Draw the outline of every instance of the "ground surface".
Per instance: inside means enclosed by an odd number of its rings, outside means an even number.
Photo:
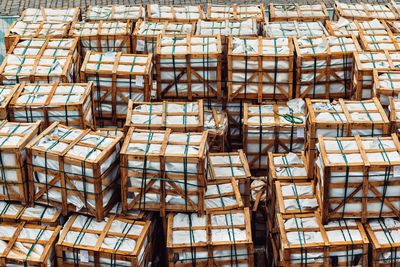
[[[125,4],[127,5],[135,3],[144,3],[142,4],[150,3],[173,4],[206,4],[207,2],[220,4],[241,3],[257,3],[260,1],[232,0],[215,0],[211,1],[195,0],[177,0],[173,1],[169,0],[162,0],[158,1],[152,0],[143,1],[137,0],[0,0],[0,16],[14,16],[20,14],[20,12],[26,8],[31,8],[50,7],[54,8],[69,7],[80,7],[84,10],[86,6],[91,5]],[[278,3],[299,3],[306,4],[319,3],[322,1],[308,0],[260,0],[267,5],[271,2]],[[365,0],[362,2],[379,3],[385,3],[388,1],[382,0]],[[331,7],[334,1],[332,0],[323,0],[329,8]],[[360,2],[358,1],[340,0],[343,2]]]

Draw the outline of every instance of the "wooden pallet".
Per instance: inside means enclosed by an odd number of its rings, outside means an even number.
[[[244,151],[247,156],[249,164],[251,170],[266,170],[267,166],[267,153],[272,152],[276,153],[281,152],[301,152],[304,148],[305,113],[297,113],[298,111],[291,113],[286,103],[266,102],[260,105],[244,104],[243,129],[243,145]]]
[[[142,219],[134,220],[113,216],[107,217],[107,221],[102,221],[98,223],[91,217],[74,214],[65,224],[56,247],[58,266],[72,267],[77,265],[77,259],[79,262],[79,266],[97,266],[119,264],[126,264],[130,266],[147,266],[152,256],[153,234],[150,230],[152,229],[153,222]]]
[[[167,237],[168,266],[188,266],[194,264],[198,266],[206,266],[243,265],[250,266],[254,266],[253,243],[251,233],[251,225],[249,209],[245,208],[236,210],[213,212],[206,215],[204,219],[200,219],[194,214],[185,214],[181,213],[175,214],[172,213],[168,214]],[[218,240],[215,235],[220,231],[227,232],[224,235],[224,240]],[[178,217],[182,226],[176,226],[176,221]],[[179,239],[178,235],[181,231],[186,234]],[[218,254],[222,249],[229,253]],[[240,231],[244,235],[237,236]],[[195,234],[199,233],[196,239]]]
[[[345,100],[341,99],[331,102],[327,100],[306,99],[307,112],[305,149],[310,177],[314,175],[315,161],[317,157],[316,146],[319,136],[328,137],[348,137],[357,135],[368,136],[387,136],[390,132],[390,123],[382,106],[377,98],[360,101]]]
[[[265,8],[264,4],[238,4],[232,3],[229,5],[222,5],[209,3],[207,6],[207,11],[206,16],[207,20],[212,21],[220,21],[228,19],[234,21],[241,21],[246,20],[250,18],[252,19],[256,19],[257,22],[261,24],[266,21],[265,14]]]
[[[87,7],[85,20],[90,21],[97,21],[101,20],[106,21],[131,21],[135,23],[140,19],[144,18],[145,14],[145,10],[142,4],[132,5],[121,5],[117,4],[115,5],[91,5]]]
[[[352,78],[353,52],[358,51],[362,51],[355,36],[349,37],[323,37],[293,38],[296,55],[295,95],[299,98],[339,98],[341,97],[349,99],[352,95],[352,88],[351,84]]]
[[[52,84],[33,84],[22,82],[18,87],[8,107],[8,116],[11,121],[22,122],[31,122],[42,121],[41,128],[43,130],[50,126],[53,122],[57,121],[63,123],[64,125],[83,129],[88,128],[95,129],[94,101],[92,88],[93,82],[68,84],[56,82]]]
[[[121,150],[121,180],[122,190],[121,194],[123,211],[126,212],[132,209],[139,209],[153,211],[160,211],[163,216],[169,211],[179,211],[198,212],[202,214],[204,210],[204,202],[205,188],[207,180],[206,155],[208,150],[206,145],[207,139],[207,132],[193,133],[173,133],[169,128],[165,131],[155,130],[145,130],[130,128],[126,135],[124,143]],[[167,195],[170,198],[183,199],[182,204],[169,203],[166,199]],[[136,151],[135,147],[143,147],[141,151]],[[196,197],[197,201],[192,200]]]
[[[200,19],[204,19],[204,11],[202,5],[167,5],[151,4],[147,4],[146,7],[146,20],[151,21],[163,21],[186,22],[195,22]]]
[[[122,136],[111,136],[87,130],[76,129],[62,125],[58,121],[54,123],[27,145],[27,156],[29,175],[29,190],[32,203],[42,203],[56,207],[62,210],[63,215],[67,215],[71,211],[91,214],[99,221],[103,219],[116,202],[118,185],[119,165],[119,149]]]
[[[326,22],[324,21],[329,20],[329,15],[326,7],[323,2],[319,4],[310,5],[288,4],[281,4],[269,3],[269,22],[284,21],[298,21],[302,22],[317,21]]]
[[[211,182],[225,183],[231,180],[231,176],[237,182],[245,207],[250,207],[250,191],[251,175],[250,171],[245,154],[244,155],[243,150],[240,150],[236,152],[218,153],[209,153],[208,158],[208,181]]]
[[[397,165],[400,165],[400,143],[395,133],[388,137],[361,137],[357,135],[354,137],[343,137],[337,138],[319,137],[319,159],[322,163],[316,169],[318,184],[321,194],[321,207],[322,217],[324,222],[341,218],[355,218],[360,219],[364,223],[368,218],[389,217],[399,217],[399,212],[396,202],[398,202],[398,195],[391,193],[394,187],[396,189],[400,181],[392,174],[397,175]],[[376,159],[376,155],[381,155],[381,158]],[[379,188],[385,188],[379,192]],[[334,158],[336,154],[337,159]]]
[[[81,82],[86,82],[93,81],[96,116],[100,122],[100,127],[108,126],[105,121],[110,121],[112,125],[116,125],[117,121],[125,121],[129,99],[134,99],[138,101],[150,101],[150,97],[152,85],[152,55],[140,55],[132,54],[89,52],[86,55],[81,70]]]
[[[259,103],[265,100],[288,100],[292,98],[292,88],[294,65],[294,48],[291,38],[280,38],[254,37],[242,38],[229,36],[228,55],[228,78],[227,82],[228,86],[228,101],[235,99],[255,99]],[[241,49],[238,53],[235,50],[243,46],[246,50]]]

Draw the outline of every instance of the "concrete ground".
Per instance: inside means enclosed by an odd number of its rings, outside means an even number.
[[[207,2],[212,3],[219,4],[242,3],[258,3],[261,1],[231,0],[214,0],[210,1],[202,0],[162,0],[158,1],[152,0],[0,0],[0,16],[14,16],[20,14],[20,12],[26,8],[32,8],[49,7],[53,8],[72,7],[80,6],[84,12],[86,6],[93,5],[124,4],[131,5],[134,3],[144,3],[142,4],[150,3],[173,4],[181,5],[186,4],[206,4]],[[322,1],[312,0],[260,0],[265,4],[269,4],[270,2],[279,3],[299,3],[306,4],[319,3]],[[385,0],[365,0],[362,2],[379,3],[385,3],[389,1]],[[335,0],[322,0],[326,3],[327,7],[331,7]],[[340,0],[343,2],[360,2],[358,1]]]

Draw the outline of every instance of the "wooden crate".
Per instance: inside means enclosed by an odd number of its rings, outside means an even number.
[[[269,3],[269,22],[284,21],[297,21],[304,22],[315,21],[319,21],[323,22],[329,19],[329,15],[326,7],[323,2],[319,4],[310,5],[288,4],[283,4]]]
[[[219,21],[228,19],[235,21],[241,21],[249,19],[255,19],[260,24],[266,22],[265,13],[265,8],[264,4],[238,4],[232,3],[228,5],[222,5],[209,3],[207,6],[207,11],[206,16],[207,20],[212,21]]]
[[[390,105],[389,97],[394,97],[396,100],[400,92],[400,71],[382,71],[373,69],[373,95],[378,98],[381,104],[386,107]]]
[[[170,101],[156,102],[136,102],[129,99],[128,110],[125,125],[125,131],[127,132],[130,126],[140,129],[163,130],[169,128],[174,131],[183,132],[196,132],[203,131],[204,127],[204,119],[203,100],[199,100],[195,102],[174,102]]]
[[[238,184],[234,177],[230,177],[224,180],[208,180],[205,192],[204,199],[204,210],[208,213],[218,211],[225,211],[243,208],[244,206]]]
[[[16,202],[12,202],[0,201],[0,222],[26,222],[32,224],[38,224],[50,226],[57,226],[62,224],[62,220],[61,211],[55,208],[47,206],[39,205],[35,205],[31,207],[25,206]]]
[[[346,18],[339,18],[339,20],[337,21],[333,21],[327,20],[325,21],[325,25],[330,35],[340,37],[349,37],[352,35],[357,36],[358,38],[359,30],[357,26],[354,21],[345,19]]]
[[[67,126],[84,129],[85,128],[95,129],[95,125],[94,104],[92,88],[93,82],[85,83],[76,83],[72,84],[55,82],[51,84],[32,84],[24,82],[18,85],[18,89],[14,94],[13,98],[8,107],[8,116],[10,121],[21,122],[31,122],[42,121],[41,128],[43,130],[50,126],[54,122],[60,122]]]
[[[167,5],[151,4],[147,4],[146,7],[146,20],[151,21],[163,21],[186,22],[195,22],[200,19],[204,19],[204,13],[202,5]]]
[[[129,99],[133,99],[136,101],[150,101],[150,96],[152,84],[152,54],[144,55],[113,53],[107,53],[93,52],[89,51],[86,55],[81,70],[81,82],[86,82],[93,81],[96,116],[99,120],[101,127],[108,126],[105,121],[111,121],[111,126],[113,126],[119,121],[125,121]]]
[[[6,223],[4,222],[0,224],[1,228],[6,229],[7,233],[4,233],[0,239],[5,247],[1,255],[0,262],[1,266],[33,266],[38,267],[55,266],[56,262],[55,257],[55,245],[62,226],[53,227],[51,226],[45,226],[33,224],[28,224],[24,222],[18,223]]]
[[[371,266],[376,267],[393,266],[397,266],[400,262],[398,254],[399,244],[395,236],[399,233],[400,227],[399,221],[392,218],[379,218],[381,219],[371,220],[365,224],[365,229],[368,235],[371,245],[371,249],[370,258]]]
[[[132,5],[124,5],[116,4],[114,5],[91,5],[87,7],[85,20],[90,21],[101,21],[99,20],[108,21],[127,21],[136,22],[140,19],[144,18],[145,14],[145,10],[142,4]]]
[[[399,201],[397,193],[392,192],[397,190],[399,182],[397,176],[397,169],[400,164],[400,143],[395,133],[388,137],[361,137],[357,135],[354,137],[319,137],[319,146],[318,148],[319,156],[317,160],[316,170],[319,190],[321,193],[321,209],[324,222],[340,218],[357,218],[364,222],[369,218],[392,217],[399,217],[399,211],[397,207]]]
[[[37,38],[63,38],[68,36],[68,32],[70,28],[71,22],[62,22],[64,23],[56,22],[44,22],[46,21],[38,22],[33,22],[15,21],[5,33],[4,38],[5,45],[7,52],[14,42],[17,37],[20,37],[24,39]]]
[[[228,102],[236,98],[245,99],[255,99],[260,103],[265,100],[288,100],[292,98],[292,88],[294,65],[294,48],[291,38],[278,38],[254,37],[242,38],[229,36],[228,55]]]
[[[350,265],[368,267],[368,249],[369,241],[362,224],[358,221],[350,220],[343,220],[335,221],[327,225],[322,225],[320,214],[316,213],[314,214],[282,215],[278,213],[277,217],[279,225],[279,234],[274,241],[278,255],[276,257],[280,261],[278,266],[302,266],[306,265],[319,266],[346,266]]]
[[[133,23],[129,20],[125,22],[121,21],[113,21],[102,20],[98,21],[77,21],[72,24],[69,32],[69,36],[74,37],[79,37],[80,43],[80,50],[83,57],[88,51],[99,52],[116,52],[131,53],[133,50],[131,40],[131,35],[133,31]]]
[[[371,21],[354,21],[359,30],[359,36],[360,43],[364,51],[385,51],[383,50],[392,51],[396,51],[400,49],[400,45],[391,31],[385,21],[380,21],[375,19]]]
[[[396,99],[393,97],[389,97],[389,116],[391,124],[391,130],[393,133],[397,133],[400,128],[400,101],[397,97]]]
[[[216,153],[209,153],[208,158],[208,181],[212,183],[225,183],[229,182],[232,177],[238,185],[245,207],[250,207],[250,191],[251,175],[249,166],[245,155],[241,149],[236,152]]]
[[[16,201],[25,204],[29,203],[27,184],[27,169],[26,148],[29,142],[38,134],[41,121],[37,121],[34,123],[23,123],[9,122],[5,120],[0,122],[0,173],[1,171],[0,180],[0,186],[1,190],[0,199],[3,200]]]
[[[267,166],[267,153],[271,151],[276,153],[289,152],[301,152],[304,148],[304,137],[305,119],[304,100],[298,99],[284,103],[266,102],[260,105],[244,104],[243,131],[243,145],[244,151],[247,156],[249,164],[251,170],[266,170]]]
[[[222,66],[221,59],[222,55],[220,35],[207,37],[203,36],[177,35],[159,35],[157,41],[156,65],[157,85],[157,95],[158,99],[175,98],[183,98],[191,101],[196,98],[215,98],[220,100],[222,96],[222,83],[221,70]]]
[[[50,22],[60,23],[69,22],[73,22],[79,20],[81,15],[79,7],[74,7],[72,8],[56,8],[58,9],[52,8],[28,8],[24,10],[19,18],[19,21],[23,21],[28,23],[43,22],[41,21]]]
[[[32,83],[51,83],[56,82],[71,83],[75,81],[79,74],[78,71],[79,65],[75,64],[72,56],[61,57],[61,56],[56,57],[50,56],[18,56],[8,53],[0,66],[0,83],[4,85],[14,85],[24,81]]]
[[[319,21],[315,22],[304,22],[290,21],[288,22],[267,22],[264,27],[263,36],[272,37],[282,37],[286,38],[291,37],[317,37],[328,36],[329,34],[322,22]]]
[[[305,148],[308,164],[308,168],[310,176],[314,176],[314,167],[317,154],[316,147],[319,136],[328,137],[348,137],[357,135],[366,136],[387,136],[390,132],[390,122],[382,106],[377,98],[374,98],[369,100],[357,101],[346,100],[340,99],[337,101],[306,99],[307,111],[308,113],[306,125],[306,140]]]
[[[296,55],[296,74],[295,83],[296,97],[303,98],[307,97],[316,98],[351,98],[352,94],[352,87],[351,83],[352,79],[353,51],[362,51],[355,36],[347,37],[332,37],[323,37],[293,38]]]
[[[204,200],[207,178],[207,157],[208,149],[206,144],[207,140],[207,132],[193,133],[173,133],[169,128],[165,131],[157,130],[145,130],[130,128],[126,136],[121,151],[121,180],[122,190],[121,195],[124,212],[134,209],[154,211],[160,211],[165,217],[166,211],[185,211],[204,213]]]
[[[142,219],[134,220],[112,216],[108,216],[106,221],[97,222],[91,217],[73,214],[64,226],[57,244],[56,249],[58,265],[67,267],[78,266],[102,266],[106,265],[139,266],[148,266],[152,256],[153,233],[150,231],[153,225],[152,221]]]
[[[8,111],[8,106],[12,99],[14,94],[18,88],[18,85],[7,85],[5,86],[0,86],[0,120],[4,120],[7,119]]]
[[[357,3],[346,3],[335,1],[334,6],[334,18],[338,18],[342,17],[347,19],[368,21],[369,20],[374,19],[395,20],[399,19],[399,14],[388,4],[379,4]]]
[[[196,22],[187,23],[168,21],[164,21],[160,22],[156,21],[148,21],[140,19],[136,24],[134,31],[132,35],[132,44],[133,52],[141,54],[142,52],[143,54],[150,53],[155,54],[157,46],[157,38],[159,34],[176,35],[189,34],[194,35],[196,27]],[[152,59],[155,60],[155,58]]]
[[[248,208],[238,210],[214,212],[208,214],[203,218],[199,218],[196,214],[172,213],[168,214],[167,240],[168,262],[168,266],[188,266],[194,264],[200,266],[237,266],[241,265],[246,266],[254,266],[253,243],[251,233],[251,227],[250,214]]]
[[[91,214],[98,220],[102,220],[115,203],[118,195],[119,157],[120,143],[122,136],[114,136],[93,132],[88,129],[84,130],[68,127],[55,122],[27,145],[27,156],[29,175],[29,189],[31,202],[50,205],[59,209],[66,215],[70,212],[79,212]]]

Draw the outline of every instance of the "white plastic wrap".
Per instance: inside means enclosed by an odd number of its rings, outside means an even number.
[[[90,6],[87,8],[86,15],[86,19],[89,20],[131,20],[135,21],[140,18],[144,17],[145,11],[144,7],[138,6],[133,5],[133,6],[120,5],[116,4],[117,5],[112,5]]]

